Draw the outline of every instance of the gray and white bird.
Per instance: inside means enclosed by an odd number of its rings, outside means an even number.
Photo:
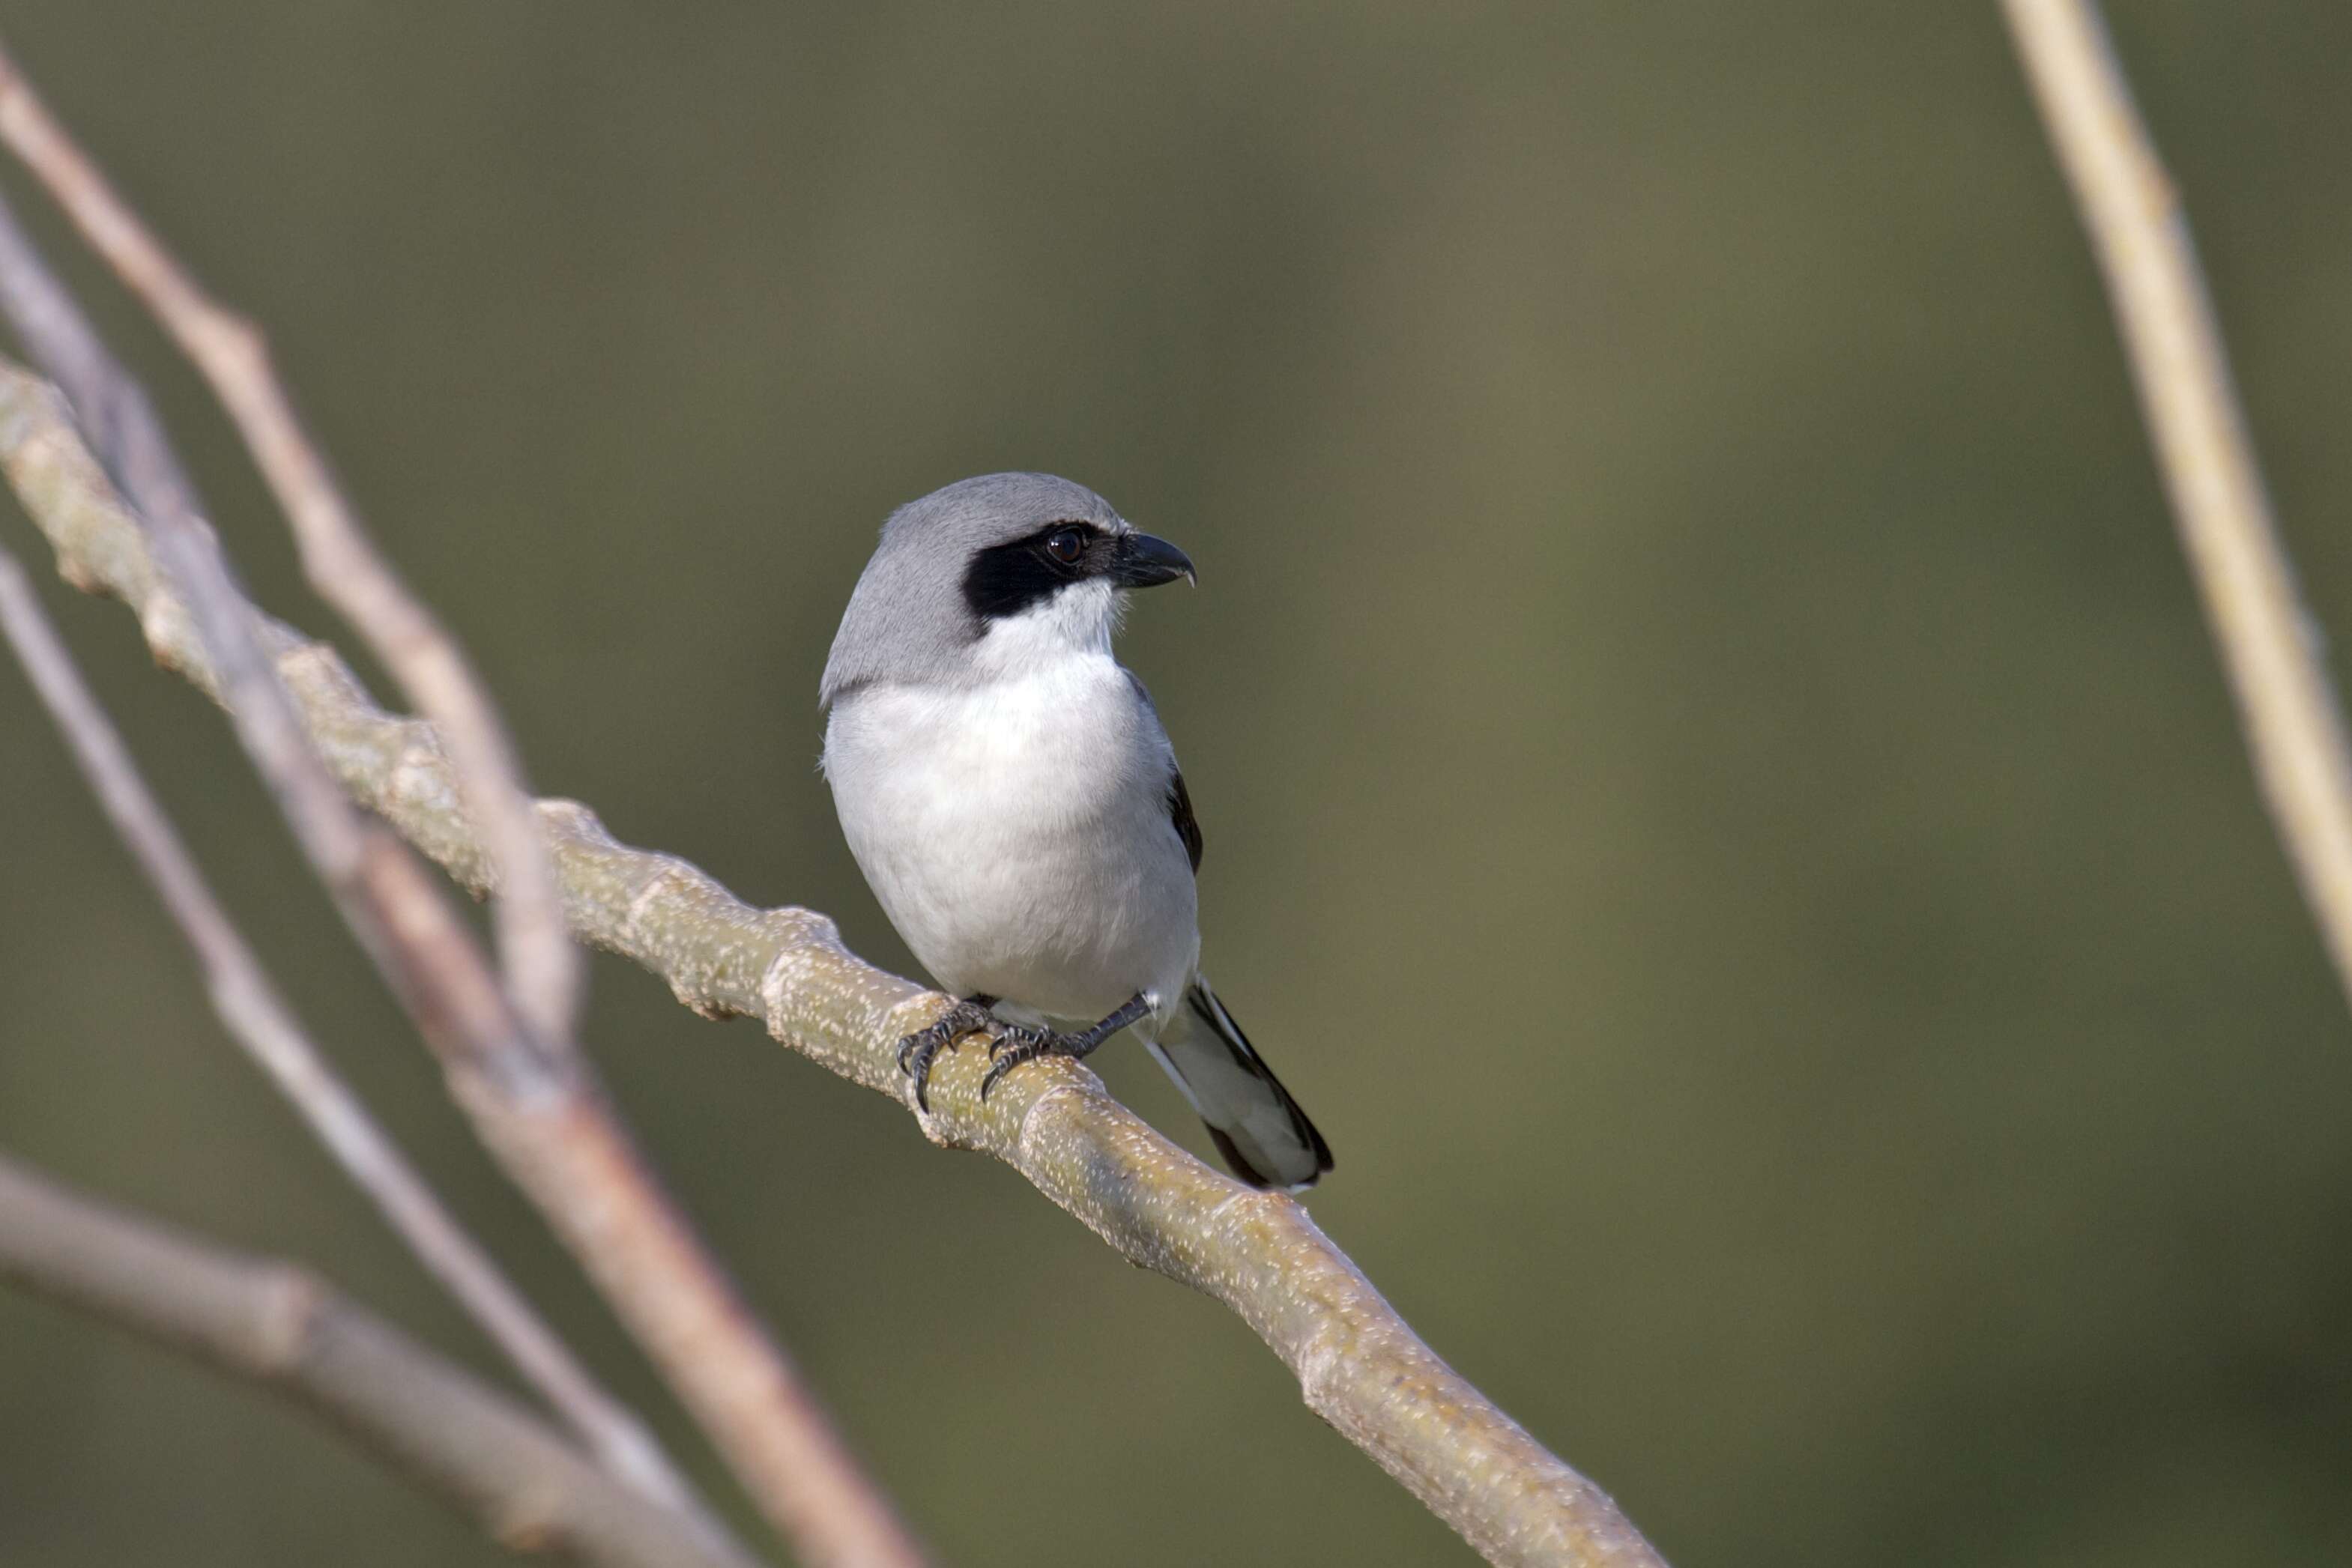
[[[1123,1028],[1138,1033],[1202,1117],[1229,1166],[1252,1185],[1298,1191],[1332,1166],[1325,1140],[1262,1061],[1200,973],[1195,879],[1202,841],[1172,747],[1143,685],[1114,659],[1111,643],[1129,591],[1195,576],[1184,552],[1131,527],[1097,493],[1051,475],[1008,473],[965,479],[898,509],[887,521],[833,643],[819,695],[828,716],[823,765],[849,846],[893,926],[938,983],[962,1001],[936,1025],[900,1042],[899,1060],[923,1105],[932,1060],[963,1035],[993,1029],[999,1036],[982,1096],[1017,1065],[1051,1054],[1082,1058]]]

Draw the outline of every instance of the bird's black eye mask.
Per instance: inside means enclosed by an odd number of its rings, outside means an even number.
[[[1091,578],[1113,576],[1118,554],[1116,536],[1082,520],[1055,522],[1026,538],[977,551],[967,567],[962,584],[964,598],[973,613],[985,621],[1016,616],[1067,585]]]
[[[1145,588],[1195,575],[1192,561],[1181,550],[1160,538],[1130,530],[1113,532],[1082,521],[1059,521],[1024,538],[976,552],[967,568],[962,585],[966,603],[982,622],[1018,615],[1071,583],[1100,578],[1121,589]]]

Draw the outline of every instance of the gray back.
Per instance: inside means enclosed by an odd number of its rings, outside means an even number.
[[[984,630],[963,596],[963,574],[977,551],[1028,537],[1058,521],[1086,521],[1110,531],[1128,527],[1102,497],[1071,481],[1045,474],[1010,472],[963,479],[898,508],[885,521],[877,548],[858,580],[831,650],[820,691],[821,706],[867,683],[952,684],[965,677],[969,650]]]

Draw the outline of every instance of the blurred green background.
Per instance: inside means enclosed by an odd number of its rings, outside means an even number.
[[[1209,969],[1338,1151],[1314,1212],[1445,1356],[1606,1487],[1679,1565],[2319,1563],[2352,1557],[2352,1028],[2258,802],[2081,241],[1990,5],[756,5],[68,3],[8,6],[6,33],[52,100],[209,282],[257,316],[381,538],[491,674],[542,789],[589,800],[625,840],[687,854],[749,898],[828,909],[861,953],[908,967],[840,842],[819,776],[814,685],[840,608],[887,509],[963,474],[1019,465],[1068,473],[1194,554],[1203,587],[1143,601],[1124,643],[1174,732],[1203,820]],[[1462,1563],[1459,1542],[1300,1406],[1291,1381],[1233,1317],[1116,1258],[999,1166],[929,1148],[902,1113],[600,958],[587,1037],[648,1145],[922,1532],[957,1563]],[[0,673],[0,1145],[100,1191],[325,1271],[454,1353],[496,1367],[220,1035],[183,954],[12,672]],[[2189,202],[2277,498],[2322,624],[2351,629],[2352,8],[2150,0],[2115,6],[2123,51]],[[0,1294],[0,1560],[16,1568],[499,1562],[469,1528],[271,1401],[20,1297]],[[216,877],[338,1058],[580,1345],[684,1448],[693,1439],[539,1226],[489,1169],[295,859],[213,710],[148,663],[121,612],[51,585],[56,610]],[[260,598],[330,632],[244,460],[178,361],[78,258],[74,272],[158,391]],[[1114,1086],[1196,1149],[1198,1126],[1135,1049],[1106,1053]],[[9,502],[0,538],[38,556]]]

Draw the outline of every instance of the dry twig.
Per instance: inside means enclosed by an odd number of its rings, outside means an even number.
[[[575,1430],[620,1461],[613,1468],[716,1537],[721,1530],[633,1413],[601,1386],[445,1207],[316,1047],[203,878],[43,611],[15,556],[0,549],[0,628],[107,814],[198,958],[214,1006],[233,1037],[271,1078],[317,1136],[423,1263]]]
[[[751,1568],[751,1560],[732,1545],[683,1531],[677,1514],[604,1472],[523,1409],[295,1267],[222,1251],[58,1187],[12,1161],[0,1158],[0,1279],[280,1390],[350,1431],[483,1524],[495,1538],[516,1551],[555,1553],[611,1568]]]
[[[478,821],[500,894],[494,911],[514,1009],[552,1049],[570,1040],[580,982],[579,956],[569,939],[559,894],[534,822],[519,758],[487,693],[455,641],[377,551],[320,452],[307,435],[274,370],[260,329],[212,299],[149,230],[40,99],[5,47],[0,47],[0,134],[93,247],[144,302],[201,371],[231,416],[294,529],[308,579],[356,628],[444,739],[467,804]]]
[[[2095,5],[2088,0],[2003,0],[2014,42],[2100,263],[2182,540],[2231,681],[2259,781],[2343,985],[2352,993],[2352,748],[2259,473],[2181,204],[2139,116]]]
[[[223,704],[331,894],[441,1060],[456,1096],[500,1164],[547,1216],[727,1458],[763,1511],[812,1563],[913,1564],[921,1557],[885,1500],[856,1467],[795,1368],[747,1308],[644,1162],[578,1052],[551,1051],[514,1009],[454,909],[396,843],[356,817],[305,739],[252,610],[232,582],[166,439],[135,383],[113,361],[70,299],[0,206],[0,308],[109,442],[108,458],[140,507],[117,514],[143,531],[138,553],[151,590],[151,640]],[[110,492],[52,392],[14,371],[28,392],[16,430]],[[412,766],[429,766],[452,815],[467,821],[455,779],[431,730],[420,729]],[[487,856],[477,864],[478,889],[493,877]]]
[[[1662,1562],[1605,1494],[1555,1457],[1432,1353],[1293,1198],[1246,1189],[1174,1147],[1110,1097],[1092,1071],[1066,1060],[1039,1063],[979,1101],[982,1051],[954,1051],[936,1068],[923,1131],[935,1142],[1002,1158],[1129,1260],[1206,1292],[1241,1315],[1300,1379],[1307,1403],[1496,1563],[1658,1568]],[[754,910],[686,861],[615,843],[592,812],[573,801],[541,801],[539,809],[577,936],[641,962],[667,980],[681,1001],[706,1017],[757,1016],[775,1038],[840,1074],[912,1105],[894,1058],[896,1040],[933,1019],[947,999],[865,964],[842,947],[831,920],[805,909]],[[0,368],[0,464],[73,582],[130,603],[161,661],[207,685],[203,652],[176,614],[136,521],[111,495],[39,382]],[[268,622],[278,663],[319,750],[352,796],[465,883],[479,885],[488,870],[426,724],[378,710],[333,649]]]

